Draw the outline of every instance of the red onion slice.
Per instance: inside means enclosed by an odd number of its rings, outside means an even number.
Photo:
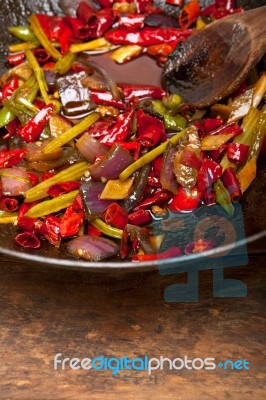
[[[114,144],[102,160],[94,164],[89,167],[89,171],[93,179],[97,181],[101,181],[103,179],[108,180],[113,179],[117,179],[122,171],[130,165],[134,161],[129,152],[121,146],[117,144]]]
[[[7,196],[15,196],[24,195],[25,192],[30,189],[32,185],[31,184],[28,176],[26,171],[22,168],[3,168],[5,169],[0,169],[0,173],[2,189],[2,195]]]
[[[68,248],[69,252],[75,256],[83,258],[90,261],[100,261],[115,255],[119,253],[119,246],[114,242],[109,239],[97,236],[87,235],[89,236],[84,236],[76,238],[72,240],[68,243]]]
[[[103,144],[98,141],[97,139],[93,138],[90,134],[86,132],[80,138],[77,142],[76,145],[81,154],[91,163],[95,162],[96,157],[103,156],[108,152],[109,148]]]
[[[85,183],[81,186],[80,191],[86,213],[88,219],[95,218],[101,215],[113,201],[101,200],[100,196],[104,188],[105,184],[98,182],[88,182],[90,183]]]

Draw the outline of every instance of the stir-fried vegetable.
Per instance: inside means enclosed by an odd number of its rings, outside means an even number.
[[[136,85],[123,82],[115,82],[104,68],[91,62],[82,52],[108,52],[111,59],[120,64],[139,56],[152,56],[161,65],[178,43],[213,20],[241,10],[235,8],[233,1],[218,1],[202,10],[197,1],[190,1],[183,7],[180,1],[168,1],[172,6],[181,7],[178,20],[151,6],[151,2],[118,2],[99,0],[99,8],[80,2],[75,16],[50,16],[43,14],[30,15],[28,26],[10,27],[9,32],[22,42],[9,46],[8,61],[12,67],[1,79],[0,114],[0,127],[3,132],[0,153],[0,224],[15,223],[17,227],[16,243],[20,246],[38,249],[45,240],[57,247],[65,244],[72,255],[89,260],[97,261],[112,257],[141,261],[155,260],[203,251],[214,247],[216,243],[204,237],[181,248],[179,243],[172,243],[169,249],[161,250],[165,235],[154,235],[151,228],[154,220],[165,219],[171,213],[190,212],[197,208],[219,204],[232,216],[234,210],[233,203],[239,201],[256,176],[257,163],[266,134],[266,111],[265,100],[266,88],[265,59],[230,98],[205,110],[197,110],[176,94],[168,94],[161,87],[148,85],[141,81]]]

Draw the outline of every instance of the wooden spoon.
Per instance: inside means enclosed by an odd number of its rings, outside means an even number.
[[[176,49],[169,57],[163,69],[162,76],[162,84],[165,89],[171,93],[179,93],[183,99],[199,108],[211,105],[228,96],[237,89],[247,76],[250,71],[258,62],[262,58],[266,51],[266,5],[240,14],[234,14],[212,23],[201,30],[197,31],[184,42],[179,45]]]

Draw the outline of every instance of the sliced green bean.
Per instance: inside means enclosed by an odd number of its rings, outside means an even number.
[[[25,54],[33,70],[37,80],[42,97],[46,104],[50,104],[50,99],[47,92],[48,92],[48,88],[47,84],[45,80],[44,73],[32,51],[31,50],[27,50],[26,49]]]
[[[9,46],[8,49],[10,53],[13,53],[21,51],[36,49],[38,46],[38,44],[37,43],[29,42],[22,42],[24,43],[20,43],[14,44]]]
[[[253,135],[253,139],[251,144],[250,147],[248,155],[247,160],[248,161],[254,157],[258,158],[266,133],[266,106],[265,104],[260,112],[260,116]]]
[[[13,121],[14,120],[16,116],[5,106],[0,110],[0,128],[4,127],[5,126],[9,123]]]
[[[85,131],[87,129],[100,118],[100,114],[95,112],[93,112],[86,117],[80,122],[76,125],[72,127],[51,141],[44,149],[44,153],[47,154],[54,151],[56,149],[67,143],[74,138]]]
[[[69,52],[62,57],[62,58],[57,61],[54,67],[54,72],[56,72],[62,75],[62,74],[66,74],[68,72],[76,58],[76,54]]]
[[[85,162],[81,162],[71,166],[60,172],[54,176],[38,184],[32,188],[25,192],[25,202],[32,202],[43,198],[47,196],[47,191],[52,185],[68,181],[72,181],[79,180],[84,174],[88,168],[88,164]]]
[[[51,214],[59,211],[66,208],[72,203],[79,191],[77,190],[61,195],[60,195],[50,200],[46,200],[32,207],[25,215],[25,216],[29,217],[36,218]]]
[[[217,203],[221,205],[229,215],[233,215],[234,211],[234,207],[233,207],[230,195],[228,191],[225,187],[220,179],[218,179],[214,184],[213,186],[216,194],[216,199]]]
[[[135,171],[139,169],[145,165],[150,163],[151,162],[157,157],[163,153],[164,153],[169,142],[175,145],[178,143],[179,139],[185,135],[188,129],[184,129],[165,142],[161,144],[149,152],[144,155],[126,168],[119,176],[119,178],[123,181],[130,177]]]
[[[29,26],[14,26],[8,28],[9,33],[23,41],[28,42],[34,42],[38,43],[39,41],[33,32],[31,31]]]
[[[43,29],[42,28],[37,16],[37,15],[34,14],[30,16],[30,22],[31,28],[33,32],[42,45],[50,54],[53,58],[57,60],[61,58],[61,54],[60,53],[52,44],[47,37]]]
[[[90,223],[100,231],[106,235],[114,238],[121,239],[122,237],[123,231],[117,228],[115,228],[107,224],[103,221],[101,219],[97,218],[98,219],[91,220]]]

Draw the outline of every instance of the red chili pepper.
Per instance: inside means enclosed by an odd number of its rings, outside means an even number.
[[[222,158],[225,153],[227,148],[227,144],[224,144],[220,146],[218,150],[213,150],[209,152],[210,155],[213,160],[218,163],[220,162]]]
[[[211,240],[201,239],[197,240],[199,241],[195,241],[188,244],[185,249],[185,253],[188,254],[200,253],[208,250],[213,248],[217,246],[217,243],[214,241],[210,239]]]
[[[11,65],[16,66],[22,63],[25,59],[25,52],[23,51],[24,52],[20,52],[7,56],[7,60]]]
[[[203,119],[201,123],[203,128],[206,131],[204,132],[208,132],[208,133],[224,125],[224,123],[222,119],[214,118],[205,118],[207,119]]]
[[[235,123],[233,122],[226,124],[212,130],[208,132],[208,135],[228,134],[233,133],[234,133],[233,139],[234,138],[240,134],[241,132],[242,134],[242,128]]]
[[[34,102],[33,103],[35,106],[41,110],[41,109],[45,108],[46,105],[44,101],[43,101],[39,98],[35,98]]]
[[[200,169],[201,164],[201,160],[195,152],[189,149],[184,149],[181,153],[180,159],[180,163],[186,166],[194,168],[198,170]]]
[[[51,114],[52,116],[53,108],[53,104],[49,104],[41,110],[33,117],[19,130],[18,134],[21,138],[27,142],[32,142],[36,141],[49,121]]]
[[[96,14],[97,20],[97,26],[90,30],[89,38],[95,38],[100,37],[113,25],[116,20],[116,15],[111,8],[105,8],[107,9],[103,9],[99,10]]]
[[[175,48],[178,43],[176,40],[175,42],[159,44],[152,45],[147,47],[147,53],[150,55],[158,58],[159,57],[167,57]]]
[[[51,58],[50,54],[44,49],[34,49],[33,52],[39,64],[44,64],[48,62]]]
[[[148,177],[148,179],[147,183],[148,187],[155,188],[160,188],[158,187],[162,188],[161,187],[160,177],[155,176],[153,172],[151,171]]]
[[[145,26],[145,27],[137,31],[127,29],[119,28],[114,29],[106,33],[105,36],[107,40],[114,44],[119,45],[137,44],[137,45],[146,47],[151,45],[160,44],[176,41],[181,39],[185,39],[191,35],[192,30],[185,30],[177,28],[169,27],[162,27],[158,28]]]
[[[34,203],[23,203],[20,207],[18,213],[18,221],[17,226],[22,229],[29,232],[40,232],[43,224],[43,222],[39,219],[25,216],[26,212],[32,208],[33,206],[37,204],[37,202],[32,202]]]
[[[195,23],[200,14],[200,6],[197,0],[191,0],[184,6],[180,12],[179,17],[179,24],[182,29],[186,29],[190,27],[193,23]]]
[[[0,209],[7,212],[13,212],[17,210],[18,210],[19,206],[18,201],[16,198],[5,197],[0,200]]]
[[[109,119],[105,118],[107,119],[102,119],[95,122],[86,132],[88,132],[92,137],[97,138],[104,137],[109,134],[110,128],[114,126],[116,121]],[[109,143],[113,144],[112,142]]]
[[[216,203],[216,193],[214,189],[211,187],[209,187],[203,192],[202,197],[203,201],[205,205],[212,205]]]
[[[137,139],[143,146],[150,147],[154,146],[160,142],[166,140],[166,136],[165,129],[163,121],[144,112],[144,111],[140,109],[136,111],[137,135]]]
[[[132,261],[135,262],[147,261],[164,259],[169,258],[179,257],[182,256],[182,252],[180,248],[178,247],[171,247],[171,248],[163,252],[154,254],[147,254],[135,255],[132,257]]]
[[[198,188],[200,192],[203,192],[208,187],[212,185],[218,178],[222,176],[222,169],[221,165],[220,165],[214,161],[208,158],[204,158],[200,169],[198,173]]]
[[[128,13],[129,14],[121,15],[119,21],[119,26],[122,27],[136,30],[142,28],[144,24],[145,15],[144,14]]]
[[[168,4],[174,5],[180,7],[183,5],[184,0],[165,0],[165,3]]]
[[[77,234],[80,227],[83,222],[85,216],[84,212],[81,198],[79,194],[78,194],[72,204],[69,206],[67,208],[60,223],[60,233],[62,237],[66,237],[73,236]]]
[[[15,90],[18,88],[19,82],[18,77],[16,76],[14,76],[9,82],[3,85],[2,92],[2,100],[9,99],[10,99]]]
[[[102,232],[97,229],[97,228],[90,224],[88,224],[87,231],[87,235],[101,236]]]
[[[90,35],[91,31],[88,25],[84,20],[79,17],[80,18],[69,17],[71,16],[67,16],[64,18],[64,22],[68,29],[68,33],[65,38],[65,41],[68,38],[69,41],[73,41],[73,37],[75,40],[83,40],[87,39]],[[95,27],[97,23],[97,19],[95,13],[93,11],[94,17],[91,17],[92,28],[93,27]],[[95,23],[93,23],[93,18],[95,19]]]
[[[57,197],[60,195],[71,192],[71,191],[79,189],[80,185],[80,183],[79,182],[71,181],[67,181],[65,182],[64,182],[52,185],[47,191],[47,194],[52,197]]]
[[[59,247],[61,242],[60,226],[61,220],[59,217],[54,216],[50,215],[52,216],[46,216],[45,219],[43,229],[43,235],[49,242],[50,243],[56,247]]]
[[[40,180],[40,182],[45,181],[45,180],[50,178],[56,175],[56,173],[54,172],[45,172],[41,175]]]
[[[73,32],[66,22],[66,16],[61,22],[61,31],[59,39],[58,39],[60,43],[61,51],[62,54],[66,54],[69,50],[71,44],[74,40],[73,35],[74,37]]]
[[[244,11],[243,8],[235,8],[236,4],[235,0],[215,0],[215,2],[207,7],[203,10],[202,9],[202,14],[207,17],[211,17],[217,19],[223,18],[224,17],[233,13],[236,13]]]
[[[122,110],[125,110],[125,104],[120,100],[115,100],[110,92],[104,90],[94,89],[90,89],[90,93],[92,101],[96,104],[112,106]]]
[[[168,200],[172,197],[172,194],[170,192],[163,190],[158,190],[154,195],[142,201],[135,207],[134,206],[134,211],[136,211],[140,209],[147,209],[154,205],[164,202]]]
[[[131,126],[134,110],[131,110],[131,111],[121,114],[117,117],[115,125],[109,129],[109,131],[106,135],[101,137],[100,140],[101,143],[110,142],[108,143],[124,142],[127,138],[129,135],[131,131]]]
[[[167,93],[160,87],[152,85],[145,85],[137,84],[139,85],[131,84],[118,84],[118,85],[122,90],[124,98],[127,101],[131,101],[135,99],[136,98],[141,99],[145,98],[162,99],[163,96]]]
[[[116,0],[97,0],[97,1],[101,6],[106,8],[111,7],[112,7],[112,6],[115,1]]]
[[[11,167],[21,162],[24,158],[26,154],[26,149],[22,148],[24,149],[17,149],[9,151],[5,150],[0,151],[0,168],[6,168]]]
[[[250,146],[245,144],[235,143],[228,143],[227,148],[227,157],[229,160],[238,164],[243,164],[246,160]]]
[[[138,226],[146,224],[151,222],[152,220],[152,218],[150,212],[147,210],[140,209],[140,210],[134,212],[128,215],[129,223],[134,225],[138,225]]]
[[[120,229],[124,229],[128,222],[128,215],[126,211],[120,206],[116,203],[111,203],[107,208],[104,214],[104,219],[106,223],[112,226]]]
[[[39,248],[41,244],[40,241],[40,240],[36,234],[34,233],[28,232],[24,232],[19,234],[15,237],[15,240],[20,246],[28,248]]]
[[[37,185],[39,182],[39,178],[36,174],[31,172],[27,172],[28,177],[32,185],[33,186]]]
[[[175,194],[169,204],[169,207],[171,211],[191,211],[199,207],[201,201],[202,195],[202,194],[198,189],[197,187],[191,188],[193,189],[188,189],[181,186],[180,186],[176,195]]]
[[[40,24],[45,33],[48,38],[49,39],[53,41],[59,41],[62,33],[62,22],[63,18],[58,16],[52,16],[44,14],[36,14]]]
[[[156,177],[160,177],[161,173],[162,166],[163,162],[163,156],[159,156],[155,158],[152,164],[152,168],[153,172],[154,173]]]
[[[85,24],[91,27],[95,27],[97,23],[97,19],[95,11],[90,6],[89,4],[84,1],[81,1],[78,6],[78,7],[76,11],[77,18],[79,18]]]
[[[240,183],[237,176],[235,170],[231,167],[229,167],[224,170],[221,180],[222,179],[224,185],[228,191],[233,202],[238,202],[242,194],[241,188],[240,187]]]
[[[6,134],[2,137],[5,139],[7,139],[15,135],[21,124],[20,123],[18,119],[19,118],[16,118],[13,120],[5,126],[6,130],[7,130],[7,134]]]

